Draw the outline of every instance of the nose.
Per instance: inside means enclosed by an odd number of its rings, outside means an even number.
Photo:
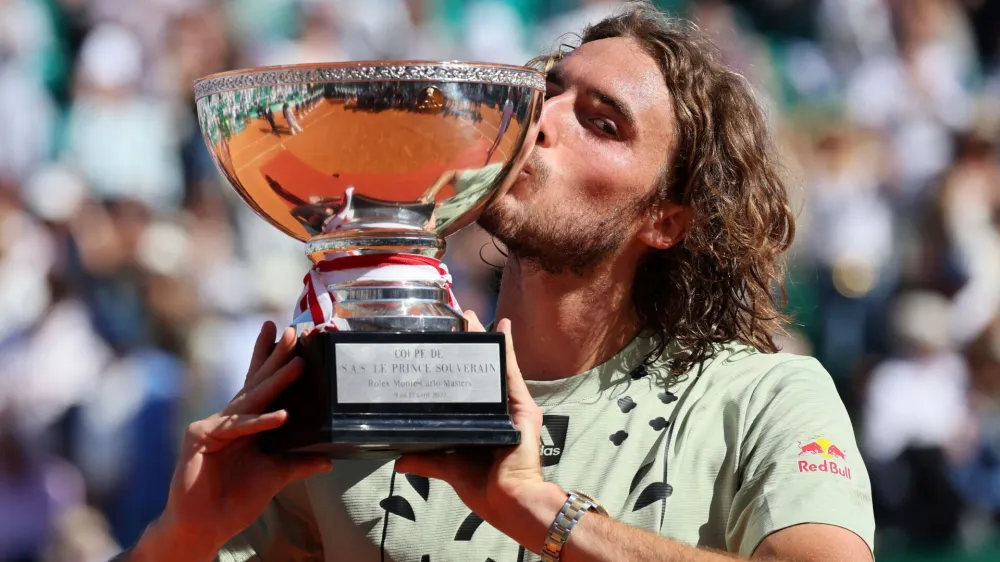
[[[554,96],[544,101],[539,122],[538,133],[536,143],[536,147],[543,148],[551,148],[557,142],[558,136],[558,128],[559,114],[564,110],[563,106],[567,105],[569,96],[563,95]]]

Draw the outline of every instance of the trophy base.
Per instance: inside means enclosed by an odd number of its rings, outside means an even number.
[[[289,417],[284,426],[261,434],[257,442],[264,453],[322,455],[336,459],[365,458],[395,458],[405,453],[443,452],[472,447],[492,447],[516,445],[521,439],[508,414],[503,334],[471,332],[382,333],[378,332],[330,332],[309,334],[299,339],[297,354],[306,361],[302,375],[281,394],[267,410],[287,409]]]
[[[268,454],[294,454],[321,455],[336,459],[387,459],[396,458],[403,454],[430,452],[446,452],[473,447],[498,447],[519,444],[519,433],[508,420],[492,423],[476,420],[448,419],[433,420],[411,417],[407,418],[387,419],[383,417],[377,420],[358,420],[353,423],[346,420],[333,420],[327,427],[319,428],[316,442],[293,446],[294,440],[261,439],[261,449]]]

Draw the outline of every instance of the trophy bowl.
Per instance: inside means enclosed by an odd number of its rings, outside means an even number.
[[[337,458],[390,457],[409,452],[514,444],[519,438],[507,409],[503,334],[468,332],[442,259],[446,238],[474,222],[490,200],[510,188],[534,145],[545,89],[544,75],[534,68],[493,64],[406,61],[337,63],[255,68],[212,75],[195,81],[196,108],[203,137],[216,166],[242,199],[263,219],[302,242],[313,266],[305,275],[303,294],[294,307],[291,322],[299,335],[297,353],[306,361],[304,374],[271,405],[290,412],[284,427],[261,434],[260,445],[265,452],[323,454]]]

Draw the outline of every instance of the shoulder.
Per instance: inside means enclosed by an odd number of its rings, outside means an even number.
[[[728,550],[749,557],[766,537],[779,530],[806,523],[818,523],[850,529],[872,545],[874,530],[870,485],[863,459],[859,454],[851,421],[829,373],[815,358],[784,353],[762,353],[743,345],[728,345],[688,375],[693,385],[685,423],[674,426],[686,433],[684,441],[696,444],[687,455],[709,456],[698,471],[724,483],[717,493],[729,501],[721,528]]]
[[[775,434],[796,433],[808,427],[819,431],[823,428],[838,429],[837,434],[851,432],[852,425],[845,407],[831,376],[815,358],[785,353],[763,353],[749,347],[737,344],[726,347],[691,376],[696,378],[693,402],[704,407],[720,409],[720,422],[745,438],[769,438]]]
[[[827,370],[813,357],[784,353],[764,353],[745,345],[734,343],[721,348],[718,353],[690,374],[699,378],[699,383],[708,391],[746,400],[753,398],[755,394],[768,393],[777,391],[803,393],[823,393],[836,391],[832,379]]]

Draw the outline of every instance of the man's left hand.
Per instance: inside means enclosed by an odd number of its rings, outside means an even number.
[[[487,451],[405,455],[396,462],[395,471],[443,480],[452,486],[461,500],[471,509],[496,528],[517,539],[512,516],[520,511],[517,507],[527,505],[540,496],[551,496],[556,488],[554,484],[546,483],[542,474],[540,450],[540,433],[543,419],[541,410],[533,400],[519,370],[513,349],[510,320],[501,319],[496,328],[505,334],[509,410],[515,426],[521,433],[520,445]],[[475,314],[468,310],[465,315],[471,331],[486,331]],[[540,541],[533,547],[541,548]]]

